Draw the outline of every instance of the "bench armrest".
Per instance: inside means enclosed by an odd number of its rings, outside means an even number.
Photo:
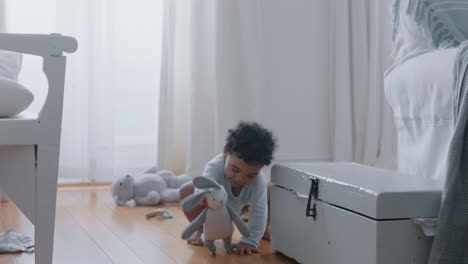
[[[77,41],[73,37],[63,36],[59,34],[51,33],[53,34],[22,34],[4,33],[0,33],[0,49],[21,53],[35,55],[44,57],[47,56],[59,56],[63,54],[63,52],[72,53],[76,51],[78,47]]]

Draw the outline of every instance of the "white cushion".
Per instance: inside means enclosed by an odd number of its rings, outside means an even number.
[[[396,5],[394,12],[394,26],[393,55],[395,59],[395,63],[398,64],[416,55],[424,53],[433,50],[428,39],[424,37],[423,33],[416,24],[413,18],[408,15],[407,12],[408,5],[410,0],[394,0]]]
[[[32,102],[34,98],[33,94],[19,83],[0,76],[0,118],[12,116],[17,114],[25,110]]]
[[[17,81],[18,79],[18,75],[20,71],[22,63],[22,54],[20,53],[13,52],[2,50],[0,50],[0,76],[4,77],[8,79]]]
[[[453,112],[453,70],[457,49],[453,49],[438,50],[415,57],[406,61],[393,69],[385,78],[385,97],[393,109],[398,138],[398,168],[402,172],[438,180],[444,180],[447,154],[454,127]]]

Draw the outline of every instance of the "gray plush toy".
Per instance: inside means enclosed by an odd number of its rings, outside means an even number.
[[[190,177],[188,175],[184,174],[177,176],[170,171],[160,170],[155,167],[154,166],[135,179],[130,175],[126,175],[119,178],[112,183],[111,188],[112,195],[116,203],[121,206],[126,205],[129,200],[133,199],[136,205],[157,205],[163,203],[178,203],[178,195],[180,186],[189,181]]]
[[[249,231],[247,227],[240,217],[228,203],[227,193],[223,186],[210,178],[203,176],[193,178],[193,183],[196,189],[194,193],[186,197],[181,203],[184,210],[190,211],[205,198],[207,206],[190,224],[183,232],[181,236],[184,240],[188,239],[193,234],[203,225],[203,232],[201,238],[203,242],[214,256],[216,253],[216,248],[213,241],[220,239],[223,240],[226,252],[230,252],[233,232],[233,221],[241,234],[246,237],[249,237]]]

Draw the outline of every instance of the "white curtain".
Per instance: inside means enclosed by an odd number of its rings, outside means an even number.
[[[126,172],[135,173],[154,165],[157,159],[159,73],[161,57],[162,20],[162,1],[146,0],[127,1],[123,0],[48,0],[40,1],[18,0],[6,0],[7,31],[19,33],[45,33],[56,32],[74,37],[78,40],[79,48],[77,52],[68,56],[62,132],[62,143],[60,161],[60,177],[82,180],[108,181]],[[34,92],[36,99],[29,110],[37,111],[43,103],[46,93],[46,82],[40,70],[41,61],[37,58],[25,58],[20,81]]]
[[[264,108],[252,99],[258,97],[264,87],[263,61],[261,45],[261,1],[218,1],[212,0],[200,1],[166,0],[164,4],[164,32],[161,82],[158,154],[158,165],[163,168],[194,174],[201,173],[207,161],[222,151],[227,130],[232,127],[240,120],[255,120]]]
[[[0,32],[5,32],[6,27],[5,24],[5,2],[4,0],[0,0]]]
[[[337,161],[352,161],[381,167],[396,168],[396,136],[391,111],[384,98],[383,81],[384,71],[392,64],[391,51],[391,33],[392,29],[391,20],[391,0],[378,1],[370,0],[337,0],[331,2],[331,43],[335,44],[335,48],[331,55],[332,65],[331,114],[333,159]]]

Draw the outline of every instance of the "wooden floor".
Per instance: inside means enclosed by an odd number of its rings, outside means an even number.
[[[211,256],[206,248],[187,245],[180,237],[182,231],[188,223],[177,205],[161,206],[172,211],[176,216],[172,219],[163,220],[154,218],[149,220],[145,219],[145,214],[156,208],[152,207],[116,207],[107,186],[89,187],[59,187],[57,202],[54,251],[54,263],[60,264],[83,263],[97,263],[101,264],[112,263],[132,264],[143,263],[289,263],[293,261],[272,252],[268,241],[261,241],[260,246],[261,253],[250,256],[239,256],[225,253],[220,240],[216,242],[218,253],[216,257]],[[34,230],[32,225],[10,200],[6,203],[0,203],[0,231],[15,227],[18,232],[33,237]],[[34,254],[0,254],[0,264],[15,263],[19,264],[34,263]],[[233,242],[237,242],[240,238],[240,234],[236,231]]]

